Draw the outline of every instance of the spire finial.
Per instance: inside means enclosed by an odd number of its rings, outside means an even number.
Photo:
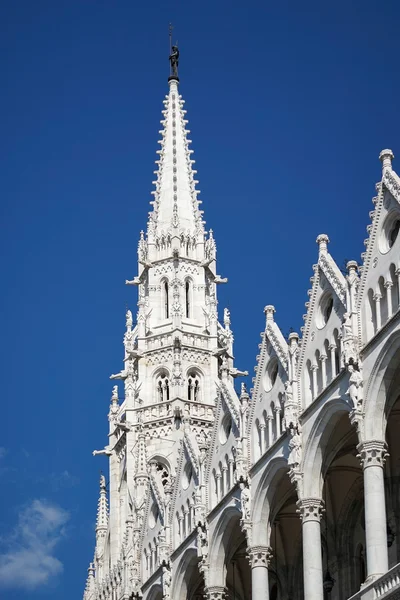
[[[178,73],[179,57],[179,51],[178,47],[177,42],[172,46],[172,35],[173,27],[171,23],[169,25],[169,33],[170,53],[169,57],[170,65],[170,75],[168,80],[170,81],[172,80],[179,81]]]

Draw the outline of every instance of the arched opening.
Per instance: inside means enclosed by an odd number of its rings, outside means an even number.
[[[358,438],[355,428],[351,425],[347,411],[343,413],[339,417],[337,412],[335,425],[327,430],[330,434],[324,445],[322,471],[324,478],[322,497],[325,504],[325,510],[321,519],[321,538],[324,581],[327,587],[332,586],[331,594],[326,598],[348,598],[357,592],[364,580],[360,584],[360,563],[357,558],[358,547],[365,547],[365,527],[364,512],[363,475],[361,465],[357,455]]]
[[[197,371],[190,371],[188,375],[187,396],[188,401],[200,401],[200,377]]]
[[[162,296],[163,318],[168,319],[169,317],[169,288],[168,281],[164,280],[162,283]]]
[[[251,597],[251,571],[247,554],[247,540],[239,525],[239,517],[230,524],[225,542],[225,560],[226,576],[227,600],[246,600]]]
[[[187,279],[185,282],[185,314],[186,318],[191,318],[192,316],[191,293],[192,292],[191,288],[191,284],[190,280]]]
[[[167,373],[163,371],[159,373],[156,379],[156,402],[164,402],[169,401],[170,397],[170,392],[169,379]]]
[[[183,556],[181,562],[178,567],[174,578],[175,582],[173,592],[170,597],[175,600],[202,600],[205,596],[204,578],[199,569],[199,558],[196,551],[193,549],[188,549]]]

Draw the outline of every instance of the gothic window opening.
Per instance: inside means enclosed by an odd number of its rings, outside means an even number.
[[[191,309],[190,294],[191,296],[190,282],[187,280],[185,284],[185,310],[186,318],[190,318],[191,316]]]
[[[169,380],[166,373],[161,373],[157,379],[157,402],[164,402],[169,400],[170,396]]]
[[[164,280],[163,287],[163,300],[164,314],[164,318],[169,318],[169,289],[168,282]]]
[[[188,401],[199,401],[200,397],[200,380],[199,375],[195,372],[190,372],[188,376],[188,387],[187,391],[188,395]]]

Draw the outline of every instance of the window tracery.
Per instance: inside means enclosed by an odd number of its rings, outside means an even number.
[[[166,372],[163,372],[158,375],[156,382],[157,402],[164,402],[169,400],[170,396],[170,391],[169,380],[168,376]]]
[[[188,375],[187,397],[189,401],[200,401],[200,378],[199,374],[195,371],[191,371]]]

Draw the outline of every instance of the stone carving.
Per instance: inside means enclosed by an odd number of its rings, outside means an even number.
[[[128,329],[132,328],[133,322],[132,312],[128,309],[126,313],[126,328]]]
[[[241,383],[241,392],[239,400],[240,400],[240,418],[239,425],[240,433],[241,437],[245,437],[247,432],[248,419],[249,407],[249,397],[245,383]]]
[[[321,499],[313,498],[305,498],[301,499],[297,502],[298,512],[300,516],[303,523],[309,521],[316,521],[320,522],[323,510],[323,502]]]
[[[350,398],[353,404],[354,410],[361,410],[363,402],[363,379],[362,375],[360,371],[356,370],[352,364],[348,364],[349,380],[349,387],[346,393]]]
[[[169,568],[165,563],[162,568],[162,584],[163,596],[163,600],[170,600],[171,596],[170,597],[172,579],[171,572]]]
[[[284,403],[284,428],[288,431],[292,430],[297,428],[298,424],[298,407],[297,403],[293,399],[293,394],[292,387],[289,381],[285,382]]]
[[[212,586],[207,588],[207,592],[208,598],[210,600],[225,600],[226,597],[225,592],[225,588],[222,586]]]
[[[240,486],[241,491],[240,498],[241,509],[242,515],[242,519],[245,521],[251,521],[251,493],[249,487],[245,483],[241,483]]]
[[[356,350],[356,339],[353,333],[352,322],[350,314],[346,312],[343,316],[342,330],[341,334],[342,338],[342,361],[344,365],[354,364],[358,364],[358,354]]]
[[[299,467],[302,459],[302,443],[300,433],[298,427],[297,427],[290,430],[291,438],[289,442],[289,451],[290,449],[288,460],[288,464],[291,469],[295,469]]]
[[[359,454],[357,455],[364,469],[365,469],[371,466],[375,467],[378,466],[383,468],[385,463],[386,459],[389,455],[387,451],[387,445],[385,441],[375,440],[361,442],[357,447]]]
[[[199,523],[197,527],[197,551],[198,557],[202,558],[208,555],[208,534],[207,529],[205,524]]]
[[[252,568],[259,567],[263,567],[268,568],[272,557],[272,549],[269,547],[257,546],[253,546],[255,547],[248,548],[248,555],[251,567]]]

